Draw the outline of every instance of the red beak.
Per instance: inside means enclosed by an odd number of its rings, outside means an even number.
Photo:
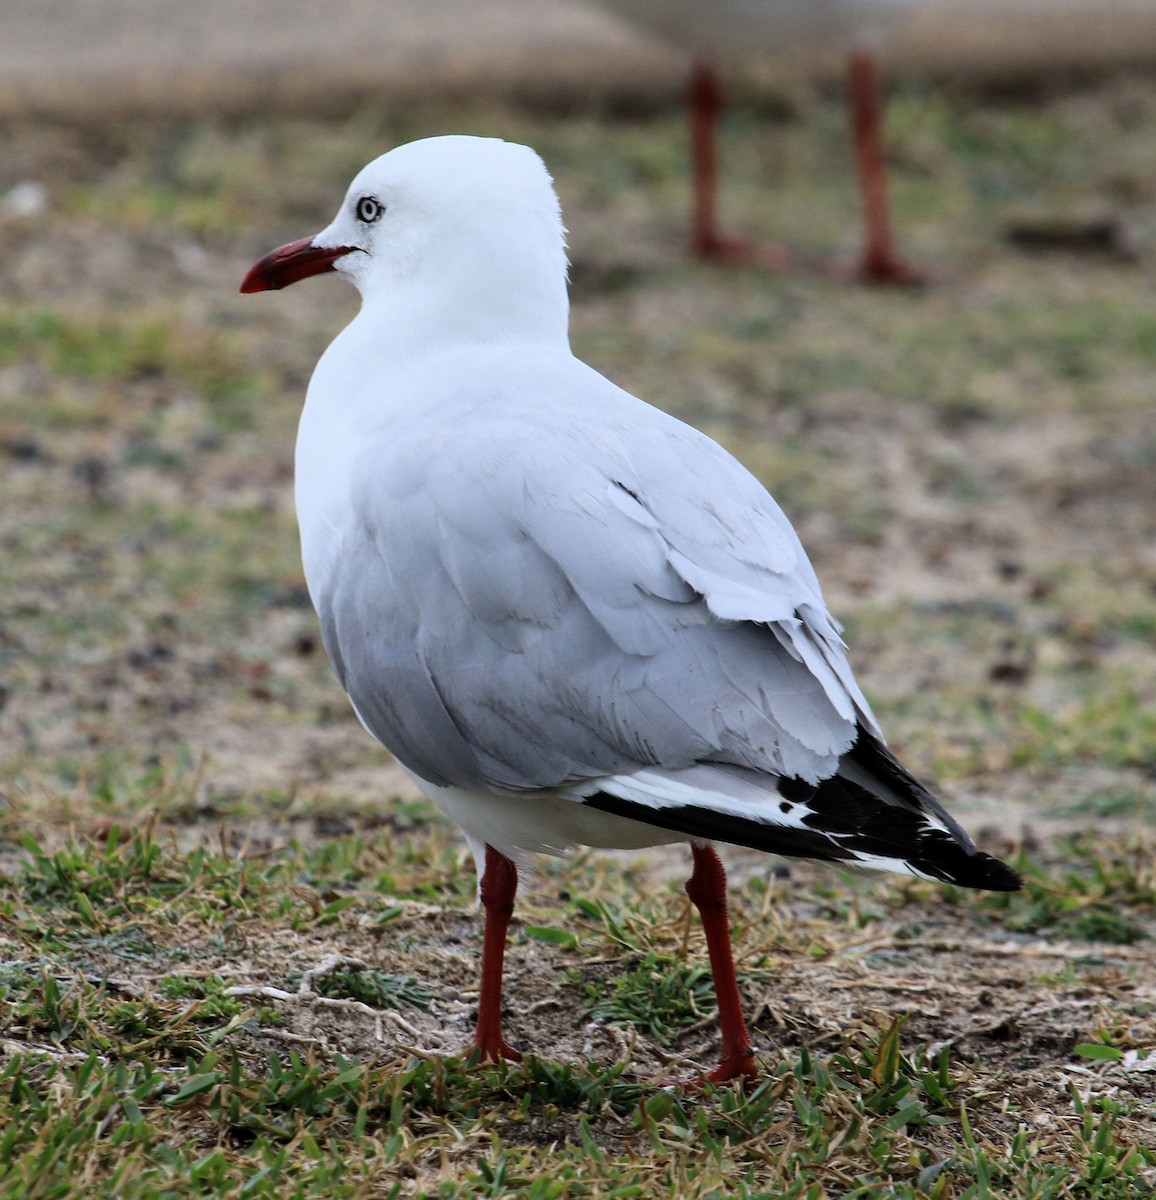
[[[336,260],[355,249],[351,247],[324,248],[315,246],[309,237],[279,247],[263,257],[249,270],[240,288],[241,293],[248,294],[283,288],[310,276],[333,271]]]

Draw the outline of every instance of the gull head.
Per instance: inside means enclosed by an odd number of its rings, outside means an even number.
[[[558,200],[542,159],[528,147],[491,138],[443,135],[399,146],[365,166],[352,182],[334,220],[320,233],[274,249],[251,268],[239,290],[248,293],[279,289],[314,275],[334,272],[354,282],[367,305],[380,302],[412,313],[427,306],[439,309],[443,323],[450,309],[485,311],[515,325],[522,320],[540,320],[551,312],[555,326],[560,313],[564,337],[567,310],[565,237]]]

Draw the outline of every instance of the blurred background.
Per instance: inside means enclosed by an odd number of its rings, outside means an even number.
[[[1156,900],[1150,837],[1156,782],[1156,11],[1151,0],[721,0],[706,25],[679,0],[297,0],[5,0],[0,7],[0,934],[1,1054],[30,1053],[0,1108],[28,1175],[12,1194],[38,1195],[49,1154],[85,1198],[113,1137],[142,1198],[167,1170],[181,1194],[225,1194],[225,1158],[235,1195],[276,1195],[287,1146],[313,1171],[315,1133],[327,1156],[307,1195],[377,1195],[398,1162],[433,1189],[493,1151],[478,1194],[503,1195],[498,1133],[569,1194],[587,1195],[588,1144],[644,1146],[717,1197],[757,1161],[778,1163],[772,1195],[844,1194],[863,1170],[911,1179],[906,1195],[957,1195],[997,1170],[1000,1195],[1148,1195],[1152,1185]],[[986,845],[1029,871],[1022,896],[970,896],[909,881],[856,882],[809,865],[729,853],[745,999],[779,1091],[699,1145],[706,1105],[673,1127],[671,1095],[635,1142],[619,1143],[639,1099],[627,1077],[567,1097],[541,1127],[489,1097],[449,1124],[430,1098],[490,1087],[483,1073],[422,1082],[467,1041],[479,940],[469,854],[358,725],[325,660],[300,567],[292,498],[294,428],[312,367],[357,302],[336,278],[244,298],[237,287],[260,254],[327,225],[355,171],[398,142],[446,132],[504,136],[537,148],[556,179],[569,227],[575,351],[621,385],[711,433],[765,481],[801,532],[892,746]],[[518,1035],[581,1072],[626,1059],[645,1074],[710,1046],[709,990],[674,1022],[668,995],[603,1020],[618,979],[694,990],[679,849],[545,865],[520,897],[509,968]],[[714,262],[688,253],[693,170],[685,95],[695,66],[700,142],[713,115],[718,244]],[[328,1091],[333,1050],[387,1068],[374,1085],[407,1123],[387,1153],[361,1118],[367,1092]],[[316,1018],[284,998],[332,951],[373,962],[328,994],[372,1005]],[[885,196],[899,283],[865,286],[859,164],[871,161],[868,208]],[[90,1054],[136,1073],[92,1099],[102,1073],[51,1080]],[[783,1153],[776,1097],[797,1086],[795,1156]],[[243,1055],[253,1078],[230,1094],[217,1075],[220,1048]],[[235,982],[282,988],[282,1000],[231,994]],[[957,1119],[965,1098],[978,1134],[964,1146]],[[848,56],[859,65],[856,117],[849,114]],[[116,1134],[132,1094],[147,1116]],[[936,1048],[899,1062],[897,1013],[905,1044]],[[382,1018],[401,989],[403,1025]],[[175,1144],[163,1167],[141,1149]]]
[[[196,115],[287,106],[314,113],[360,102],[397,103],[423,97],[512,97],[550,107],[610,108],[668,101],[679,92],[685,61],[677,46],[643,30],[647,19],[672,27],[669,11],[688,8],[719,12],[714,34],[726,41],[727,25],[758,9],[789,14],[819,9],[833,37],[800,45],[781,34],[791,22],[778,15],[766,23],[781,32],[765,46],[746,29],[744,66],[767,74],[830,70],[838,55],[838,31],[846,13],[893,15],[879,43],[884,60],[899,79],[954,79],[974,85],[1020,85],[1151,62],[1156,51],[1156,19],[1147,0],[975,0],[965,5],[943,0],[725,0],[719,5],[662,4],[657,0],[611,0],[604,6],[585,0],[424,0],[420,5],[394,0],[310,0],[289,7],[270,0],[189,0],[9,0],[0,21],[0,113],[104,117],[132,113]]]
[[[822,36],[774,20],[712,60],[729,100],[719,123],[719,220],[750,241],[790,243],[812,267],[790,272],[696,264],[685,253],[689,183],[684,88],[697,33],[673,26],[677,42],[655,35],[654,6],[529,0],[305,3],[11,0],[0,13],[0,450],[4,466],[0,782],[38,811],[101,795],[134,806],[140,779],[180,774],[203,812],[325,794],[354,805],[401,785],[356,725],[323,662],[298,565],[290,497],[295,417],[315,358],[355,305],[351,291],[322,281],[275,298],[236,295],[243,271],[264,249],[323,227],[356,169],[395,143],[443,131],[493,134],[534,144],[557,177],[571,233],[575,347],[616,381],[719,436],[767,482],[796,522],[850,631],[855,660],[898,748],[1009,836],[1066,814],[1134,815],[1151,805],[1156,688],[1156,438],[1151,421],[1156,362],[1151,239],[1156,231],[1156,7],[1127,0],[986,0],[968,5],[828,0]],[[886,94],[884,138],[895,239],[926,284],[914,289],[849,286],[828,265],[853,262],[863,239],[841,64],[854,38],[875,51]]]

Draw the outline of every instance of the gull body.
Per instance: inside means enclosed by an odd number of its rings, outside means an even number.
[[[754,1072],[738,999],[725,916],[725,874],[711,843],[720,841],[984,887],[1016,887],[1015,873],[982,852],[886,749],[805,552],[787,518],[759,482],[712,439],[625,392],[573,356],[569,346],[564,235],[558,203],[542,160],[525,147],[490,139],[445,136],[399,147],[367,166],[354,181],[333,224],[316,236],[276,250],[253,267],[242,290],[265,291],[329,270],[345,276],[362,291],[362,310],[323,354],[310,383],[298,435],[296,496],[306,576],[328,654],[364,726],[391,751],[433,803],[462,828],[475,855],[487,921],[476,1045],[485,1057],[517,1057],[500,1030],[502,954],[521,861],[535,853],[690,841],[695,867],[688,889],[704,917],[724,1030],[718,1080]]]

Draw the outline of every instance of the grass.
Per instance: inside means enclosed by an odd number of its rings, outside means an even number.
[[[664,1040],[670,1031],[697,1023],[705,1013],[713,1010],[713,990],[709,969],[702,965],[690,966],[651,952],[633,966],[621,966],[610,980],[587,984],[585,990],[588,1002],[582,1013],[583,1018],[615,1023]]]
[[[1156,645],[1151,410],[1156,354],[1148,267],[1093,253],[1016,251],[1004,236],[1010,213],[1107,211],[1152,240],[1156,88],[1125,77],[1026,102],[902,89],[888,118],[897,227],[933,283],[916,294],[846,289],[829,281],[700,268],[682,259],[685,152],[677,113],[616,120],[428,104],[328,122],[283,118],[81,129],[35,121],[0,129],[7,159],[50,188],[52,208],[34,221],[6,217],[0,321],[0,997],[0,1197],[613,1197],[1128,1198],[1153,1191],[1156,886],[1151,869]],[[770,483],[807,543],[891,742],[918,771],[944,781],[989,849],[1017,859],[1027,878],[1021,895],[978,896],[914,881],[866,880],[737,853],[730,857],[736,958],[763,1073],[754,1089],[671,1090],[654,1083],[710,1065],[716,1029],[700,931],[682,892],[679,852],[547,862],[522,888],[509,951],[507,1033],[527,1054],[518,1068],[463,1061],[475,1008],[480,937],[470,855],[356,726],[323,658],[298,563],[290,496],[293,424],[312,364],[355,300],[322,282],[267,299],[235,295],[244,268],[272,245],[323,227],[352,172],[391,143],[465,129],[528,141],[544,153],[559,184],[572,237],[575,348],[618,381],[710,431]],[[853,253],[857,210],[839,106],[811,96],[790,119],[737,110],[726,131],[727,224],[829,257]]]
[[[1033,1088],[1018,1093],[1011,1074],[1018,1047],[965,1052],[952,1041],[920,1041],[936,1024],[915,1016],[856,1020],[848,1031],[792,1035],[763,1057],[763,1080],[753,1089],[671,1090],[625,1074],[623,1060],[580,1065],[531,1055],[522,1066],[487,1067],[429,1054],[382,1053],[362,1038],[354,1055],[307,1034],[318,1022],[291,999],[304,973],[282,971],[276,940],[332,929],[338,945],[373,934],[379,959],[407,925],[405,893],[383,894],[433,864],[444,842],[437,826],[418,827],[407,842],[377,847],[378,874],[363,870],[367,847],[343,838],[309,849],[294,844],[254,861],[207,846],[180,851],[154,821],[130,836],[113,828],[102,841],[66,842],[52,853],[29,841],[17,872],[0,882],[0,928],[9,947],[0,977],[0,1034],[7,1058],[0,1082],[4,1161],[0,1195],[60,1196],[587,1195],[595,1176],[602,1194],[633,1196],[675,1186],[691,1196],[844,1194],[866,1196],[1140,1196],[1154,1177],[1145,1075],[1152,1005],[1120,978]],[[1046,869],[1034,868],[1023,895],[988,897],[923,884],[859,883],[816,871],[811,882],[767,886],[758,875],[735,889],[740,952],[768,926],[750,918],[793,895],[800,911],[755,957],[746,953],[745,987],[782,991],[782,962],[815,959],[815,929],[834,978],[845,977],[865,928],[878,945],[928,944],[948,925],[956,938],[1031,933],[1053,946],[1082,945],[1089,962],[1114,954],[1121,928],[1156,930],[1156,900],[1147,850],[1084,837]],[[549,929],[570,930],[574,941],[546,939],[561,981],[550,1022],[557,1030],[611,1022],[681,1062],[679,1047],[713,1026],[713,1002],[702,963],[678,958],[685,906],[674,888],[645,897],[629,887],[630,871],[603,878],[602,901],[549,901],[558,880],[580,888],[591,862],[581,859],[532,891],[526,912],[544,923],[515,936],[514,956]],[[321,1011],[344,1021],[342,1002],[436,1024],[445,1018],[447,993],[389,969],[339,967],[318,981],[312,992],[338,1005]],[[233,982],[255,970],[276,981],[285,1000],[238,994]],[[319,906],[300,902],[303,890],[340,877],[346,890]],[[1087,992],[1089,976],[1038,982],[1039,995]],[[439,939],[470,902],[461,894],[436,921]],[[1057,1068],[1070,1082],[1042,1104],[1036,1092]],[[1092,911],[1115,915],[1104,928],[1086,919]]]

